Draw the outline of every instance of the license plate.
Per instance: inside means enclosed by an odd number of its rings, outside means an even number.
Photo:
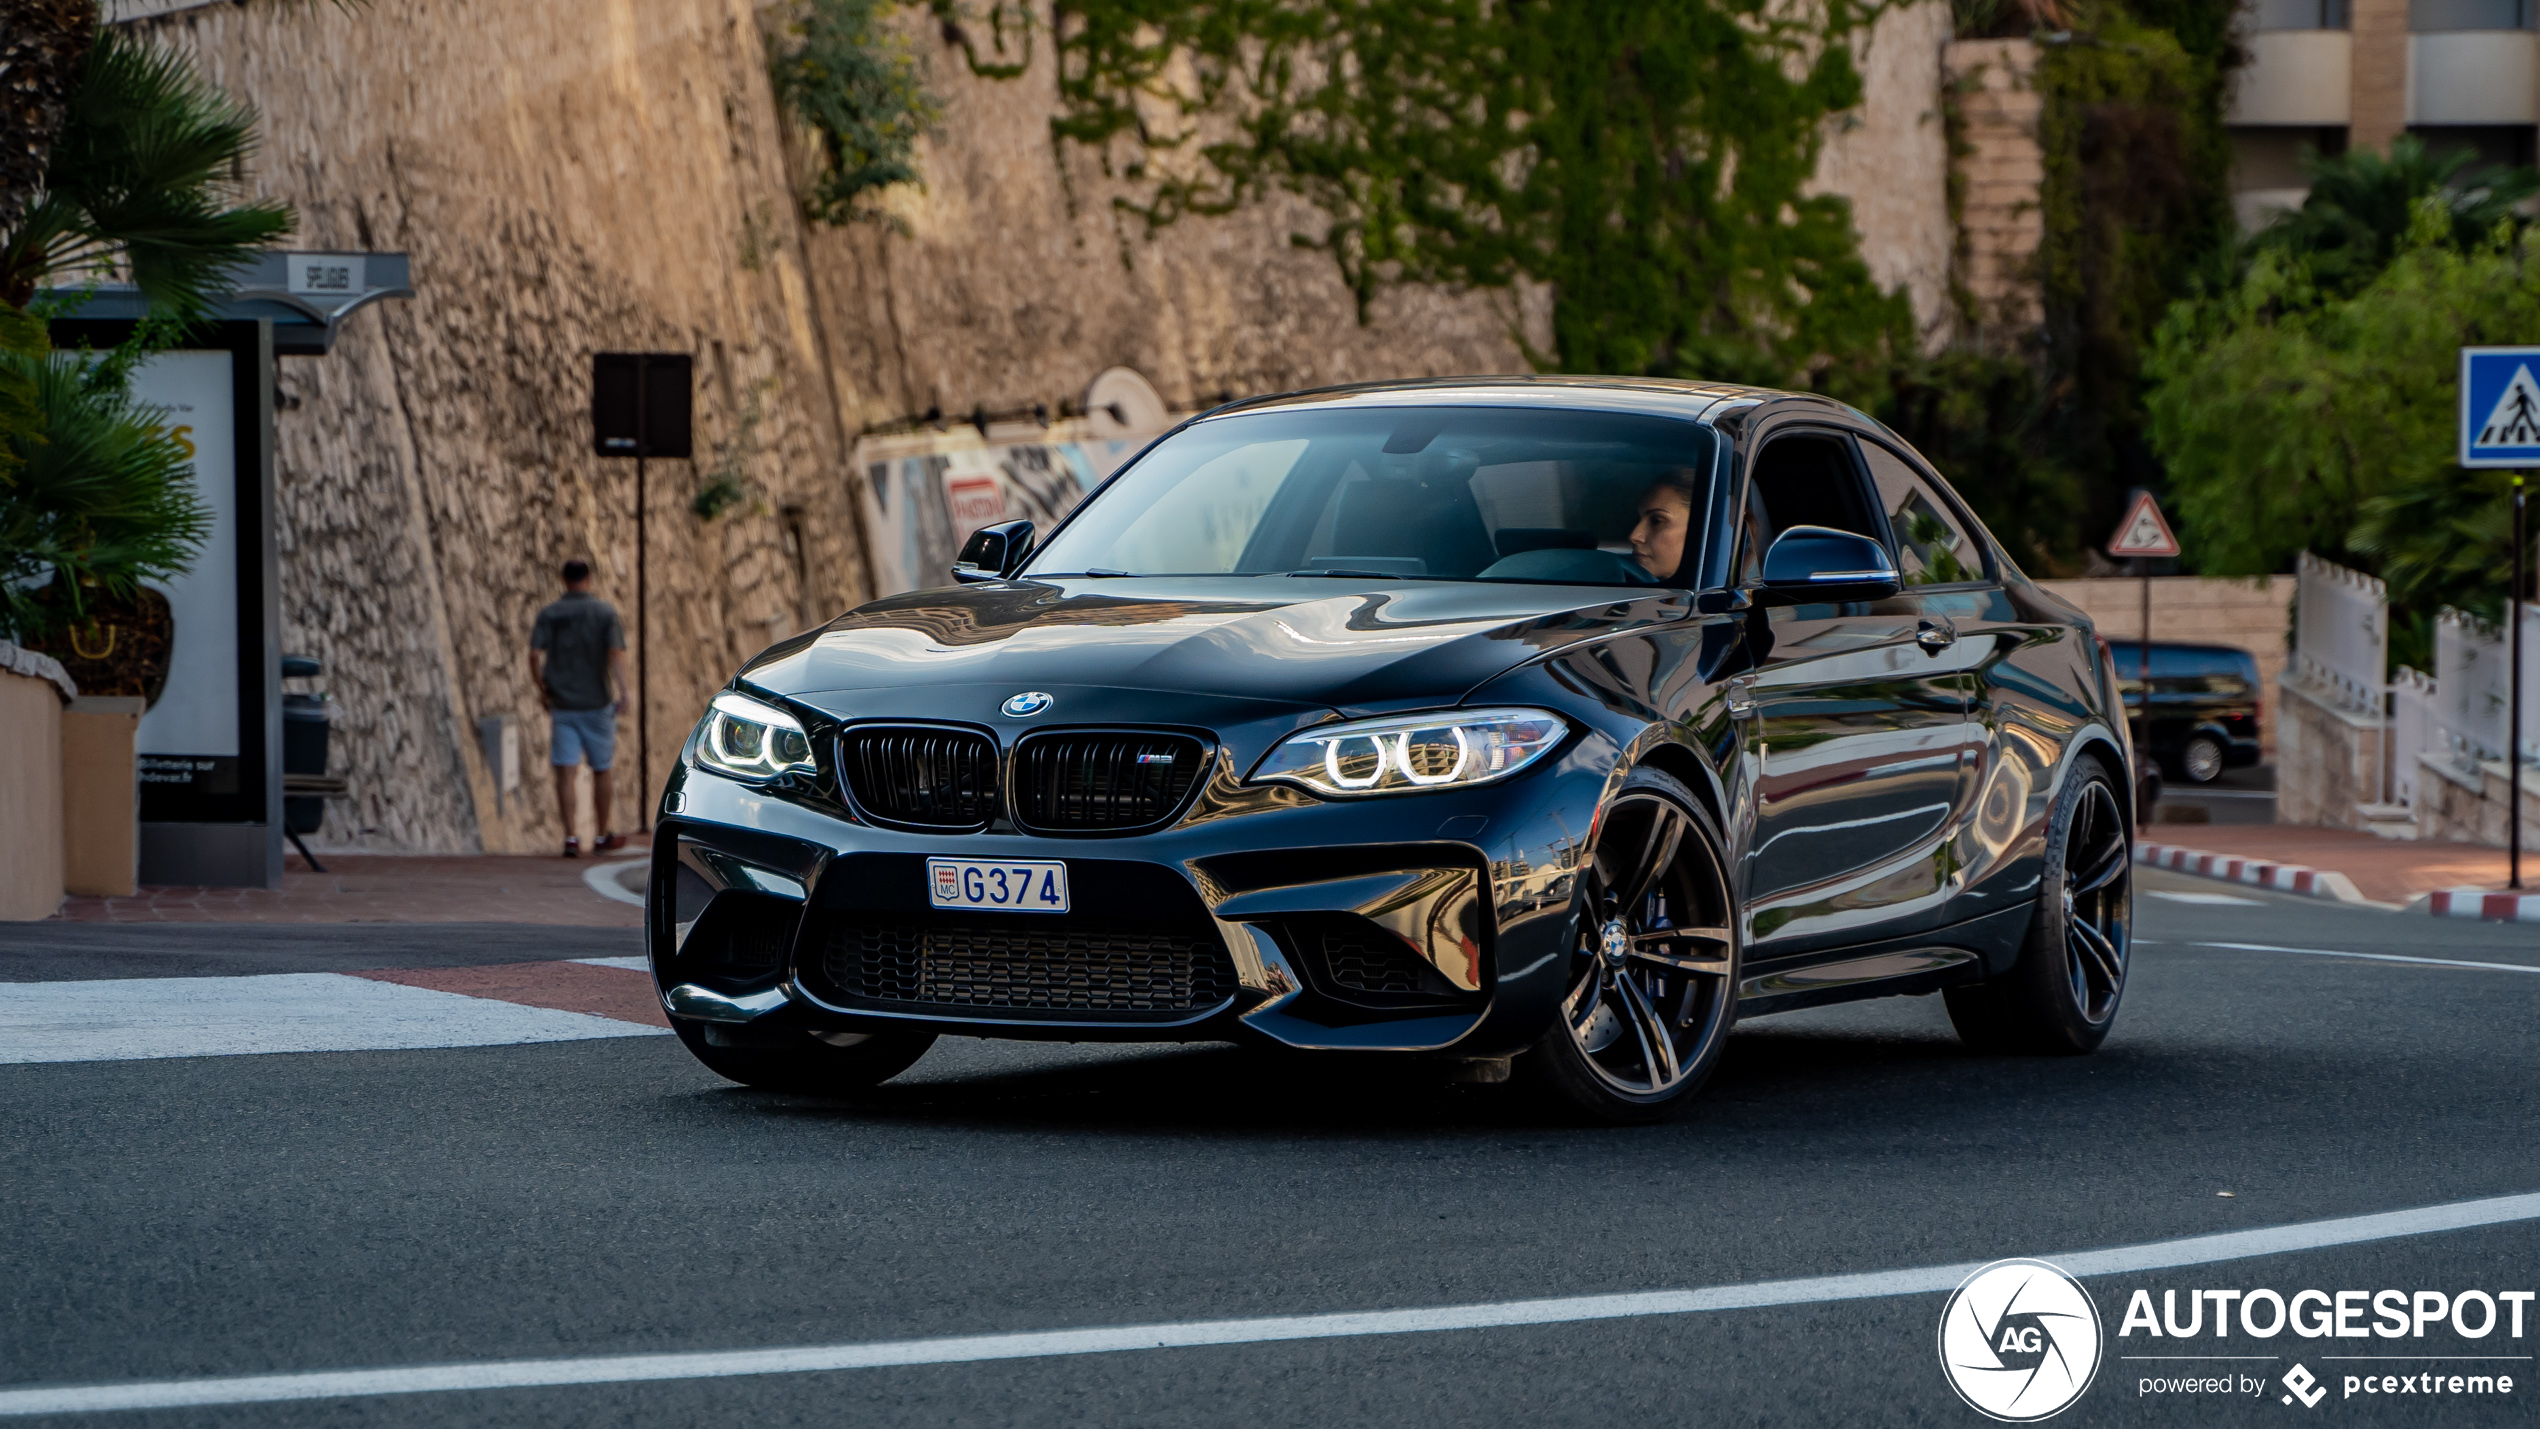
[[[1014,860],[1002,861],[930,858],[928,864],[930,901],[934,907],[1020,912],[1063,913],[1070,911],[1066,865],[1058,861]]]

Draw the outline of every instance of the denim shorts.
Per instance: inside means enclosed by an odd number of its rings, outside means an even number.
[[[586,753],[591,769],[607,772],[612,766],[616,731],[616,712],[611,705],[594,709],[574,711],[551,710],[551,763],[556,767],[573,767],[583,762]]]

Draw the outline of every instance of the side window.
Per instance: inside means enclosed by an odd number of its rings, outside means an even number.
[[[1970,534],[1947,501],[1905,460],[1874,441],[1860,443],[1898,548],[1899,571],[1906,586],[1953,584],[1987,579],[1981,544]]]
[[[1741,567],[1745,578],[1754,579],[1760,571],[1763,553],[1775,538],[1793,526],[1817,525],[1883,539],[1876,513],[1871,506],[1848,439],[1817,433],[1798,433],[1771,438],[1752,465],[1743,522]]]

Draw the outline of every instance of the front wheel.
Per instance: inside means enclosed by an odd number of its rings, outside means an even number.
[[[672,1028],[689,1052],[714,1073],[728,1080],[763,1090],[835,1096],[868,1089],[899,1074],[920,1059],[935,1039],[933,1033],[903,1032],[822,1035],[797,1030],[798,1044],[755,1046],[720,1045],[710,1040],[705,1025],[683,1018],[671,1018]]]
[[[1574,1114],[1608,1124],[1652,1122],[1671,1114],[1708,1078],[1722,1054],[1735,1013],[1738,943],[1723,841],[1712,820],[1683,784],[1662,772],[1636,770],[1598,821],[1597,844],[1582,870],[1580,932],[1556,1022],[1520,1062],[1528,1077]]]
[[[2085,760],[2074,770],[2050,820],[2046,871],[2030,930],[2018,961],[2007,975],[1982,984],[1947,989],[1946,1010],[1963,1041],[1977,1051],[2077,1055],[2095,1050],[2112,1026],[2127,978],[2130,952],[2131,850],[2113,781],[2097,760]]]

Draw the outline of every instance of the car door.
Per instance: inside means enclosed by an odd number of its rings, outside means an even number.
[[[1732,686],[1753,810],[1745,873],[1749,962],[1812,961],[1848,946],[1932,928],[1945,921],[1951,871],[1949,837],[1968,794],[1967,709],[1971,684],[1944,617],[1935,623],[1922,593],[1909,589],[1879,601],[1759,608],[1750,618],[1751,666]],[[1853,433],[1834,425],[1802,424],[1772,428],[1759,437],[1742,509],[1741,578],[1751,585],[1763,551],[1781,531],[1802,523],[1855,531],[1897,548]]]
[[[2073,693],[2094,683],[2092,648],[2067,621],[2022,603],[2005,583],[1979,526],[1921,461],[1880,434],[1870,434],[1859,443],[1898,541],[1900,574],[1928,620],[1947,623],[1955,636],[1945,660],[1964,680],[1968,698],[1962,807],[1947,854],[1947,920],[1971,946],[2018,936],[2041,871],[2046,821],[2062,751],[2088,713]],[[2011,921],[1987,932],[1973,925],[1991,914]]]

